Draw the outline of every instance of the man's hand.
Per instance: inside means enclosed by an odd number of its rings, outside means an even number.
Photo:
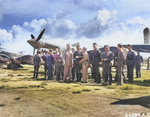
[[[78,56],[75,57],[76,59],[80,57]]]
[[[106,61],[106,59],[102,59],[102,61]]]

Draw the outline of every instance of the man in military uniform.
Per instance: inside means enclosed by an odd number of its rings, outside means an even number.
[[[112,83],[112,76],[111,72],[112,64],[112,60],[114,59],[114,55],[110,50],[109,46],[107,45],[104,46],[105,52],[102,53],[102,60],[103,74],[104,82],[107,83],[108,79],[109,76],[109,85],[113,84]]]
[[[90,59],[92,65],[93,75],[92,77],[94,78],[95,82],[100,83],[101,83],[101,78],[99,70],[99,62],[101,62],[101,52],[97,47],[97,43],[93,43],[93,48],[95,49],[91,52]]]
[[[143,63],[143,58],[140,54],[140,52],[137,52],[137,57],[136,55],[135,60],[136,74],[136,78],[141,77],[141,63]]]
[[[69,76],[69,81],[71,81],[72,77],[72,73],[73,59],[73,55],[71,50],[70,49],[70,44],[65,45],[67,46],[67,49],[64,51],[63,55],[64,69],[64,77],[63,81],[65,82],[67,79],[68,74]]]
[[[80,45],[78,44],[76,45],[77,51],[74,52],[74,58],[73,56],[74,60],[74,65],[76,73],[77,81],[78,82],[82,81],[81,80],[81,69],[82,67],[80,63],[79,65],[79,62],[83,57],[82,51],[80,49]]]
[[[117,66],[116,64],[117,70],[117,74],[118,84],[116,85],[123,85],[123,73],[122,75],[123,68],[122,70],[123,66],[124,64],[125,66],[125,57],[122,49],[122,45],[120,44],[118,44],[118,48],[117,61]]]
[[[33,60],[34,64],[34,73],[33,78],[36,78],[34,77],[38,78],[38,73],[40,65],[41,59],[41,55],[40,57],[41,52],[38,50],[37,49],[37,54],[35,55]]]
[[[45,49],[43,58],[44,64],[45,77],[44,78],[46,79],[48,69],[47,64],[48,53],[47,49],[46,51]]]
[[[135,63],[135,54],[132,50],[132,46],[128,44],[128,50],[129,50],[127,54],[126,62],[128,75],[129,81],[129,83],[133,83],[133,70]]]
[[[56,73],[56,80],[60,80],[61,75],[63,79],[63,71],[62,73],[63,65],[62,54],[63,53],[59,52],[59,56],[58,54],[55,59]]]
[[[50,48],[49,53],[49,54],[47,58],[47,62],[48,72],[48,79],[51,80],[53,79],[53,67],[55,60],[54,62],[54,58],[52,54],[52,50]]]
[[[58,55],[59,57],[59,52],[57,47],[55,50],[54,58],[55,64],[53,67],[54,67],[54,71],[53,72],[55,76],[56,74],[56,66],[57,68],[56,63],[56,59]]]

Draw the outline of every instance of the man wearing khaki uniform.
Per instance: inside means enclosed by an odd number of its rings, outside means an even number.
[[[67,43],[67,48],[64,52],[63,57],[64,55],[64,64],[65,62],[64,67],[64,77],[63,81],[66,81],[68,73],[69,75],[69,80],[70,82],[72,77],[72,73],[73,59],[73,55],[70,49],[70,45],[68,44]]]

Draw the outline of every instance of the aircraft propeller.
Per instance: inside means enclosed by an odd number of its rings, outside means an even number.
[[[45,31],[45,27],[39,35],[37,39],[36,40],[37,43],[41,38]]]
[[[31,33],[31,38],[34,39],[35,39],[34,35],[32,34]]]

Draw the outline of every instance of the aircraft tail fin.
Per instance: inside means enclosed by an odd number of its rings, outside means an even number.
[[[144,44],[150,44],[150,31],[148,27],[143,30],[144,38]]]

